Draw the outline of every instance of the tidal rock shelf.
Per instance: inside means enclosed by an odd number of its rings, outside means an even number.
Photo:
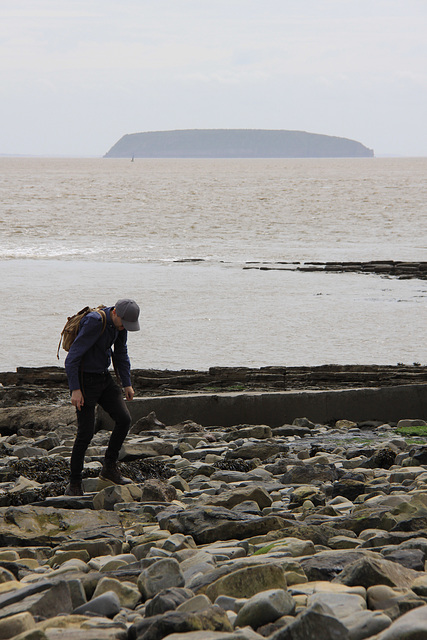
[[[427,262],[423,261],[417,262],[410,262],[390,260],[375,260],[371,261],[353,261],[309,262],[292,262],[280,261],[275,263],[247,262],[243,269],[278,270],[291,270],[309,272],[315,272],[319,271],[324,272],[344,273],[344,272],[379,275],[385,277],[396,277],[402,279],[427,279]]]
[[[63,496],[75,432],[75,415],[68,404],[57,404],[53,412],[45,403],[38,406],[41,412],[28,421],[30,406],[0,408],[2,424],[0,471],[0,637],[22,640],[263,640],[410,640],[427,637],[427,445],[418,438],[401,436],[402,427],[427,428],[427,424],[420,419],[358,423],[344,418],[327,425],[301,417],[275,428],[262,424],[237,424],[230,427],[204,426],[191,420],[165,425],[152,413],[135,422],[120,452],[120,466],[133,483],[122,486],[111,485],[97,478],[110,434],[107,430],[97,431],[87,452],[83,482],[85,495],[78,497]]]
[[[423,384],[427,382],[427,366],[415,363],[410,365],[403,364],[391,365],[339,365],[333,364],[310,367],[269,366],[260,368],[238,367],[212,367],[205,371],[191,370],[132,369],[133,385],[138,396],[155,395],[153,396],[199,392],[248,391],[319,390]],[[69,396],[66,375],[63,367],[18,367],[16,371],[0,373],[0,406],[10,406],[30,402],[54,401],[60,398],[65,399]]]

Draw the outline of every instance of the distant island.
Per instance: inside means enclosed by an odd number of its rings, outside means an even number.
[[[241,129],[194,129],[188,130],[158,131],[126,134],[105,154],[104,158],[306,158],[374,157],[374,152],[359,142],[344,138],[300,131]]]

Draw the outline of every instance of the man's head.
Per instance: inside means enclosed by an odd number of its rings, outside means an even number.
[[[135,301],[131,299],[121,299],[117,301],[113,311],[113,321],[116,327],[119,329],[123,328],[129,331],[137,331],[141,329],[138,321],[140,311],[139,307]]]

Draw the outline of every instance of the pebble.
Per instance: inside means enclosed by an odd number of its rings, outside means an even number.
[[[394,424],[368,426],[343,419],[332,425],[319,425],[303,417],[273,430],[265,425],[242,425],[206,428],[191,422],[169,426],[159,424],[152,416],[149,430],[130,433],[121,454],[124,475],[133,479],[133,485],[108,487],[97,479],[109,432],[97,432],[86,457],[83,498],[64,497],[74,427],[46,424],[47,433],[24,426],[17,433],[1,435],[0,489],[0,638],[45,639],[174,640],[305,640],[311,636],[319,640],[407,640],[427,634],[427,492],[427,451],[421,443],[397,435]]]

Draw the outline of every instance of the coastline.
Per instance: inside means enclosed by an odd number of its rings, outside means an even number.
[[[419,438],[405,435],[405,428],[427,429],[427,423],[413,416],[394,422],[335,419],[325,423],[302,415],[277,427],[256,422],[256,411],[245,424],[235,422],[228,406],[229,425],[207,426],[174,411],[165,423],[153,412],[136,418],[120,453],[120,466],[133,483],[124,486],[107,484],[98,477],[110,432],[100,423],[85,458],[84,496],[64,496],[75,429],[75,410],[70,404],[62,367],[24,368],[0,374],[0,427],[2,455],[0,459],[0,567],[4,581],[0,598],[0,632],[7,638],[50,640],[94,637],[109,640],[160,640],[165,634],[178,640],[213,637],[217,640],[280,640],[305,637],[315,623],[318,639],[343,638],[410,640],[427,622],[426,519],[427,449]],[[134,379],[143,397],[132,402],[203,399],[210,387],[210,398],[265,396],[295,394],[278,388],[290,382],[300,386],[301,409],[308,408],[310,395],[404,393],[411,389],[426,388],[426,367],[326,365],[322,367],[213,368],[206,371],[134,370]],[[253,391],[229,391],[237,385]],[[307,390],[325,385],[329,390]]]

